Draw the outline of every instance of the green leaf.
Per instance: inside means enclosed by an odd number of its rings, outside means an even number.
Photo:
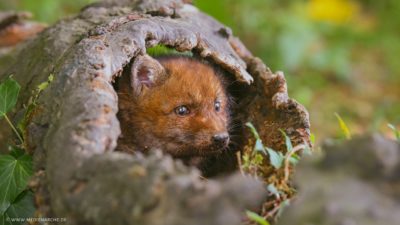
[[[54,79],[54,75],[52,74],[50,74],[47,80],[48,81],[42,82],[42,83],[38,85],[38,91],[39,93],[47,88],[49,85]]]
[[[277,169],[281,168],[283,163],[284,157],[282,153],[281,152],[277,152],[274,150],[270,148],[266,148],[268,153],[271,165],[276,169]]]
[[[0,215],[4,213],[11,205],[15,201],[17,197],[26,188],[29,178],[33,175],[32,161],[32,157],[26,154],[15,154],[13,155],[1,155],[0,158]]]
[[[38,90],[40,91],[44,90],[48,87],[49,83],[46,81],[44,82],[42,82],[42,83],[38,85]]]
[[[18,197],[11,205],[7,210],[4,215],[3,221],[6,222],[5,224],[15,225],[20,224],[26,224],[23,222],[13,221],[11,220],[20,219],[25,220],[23,219],[29,218],[33,216],[35,211],[34,202],[34,196],[32,192],[30,191],[23,191]]]
[[[276,188],[274,184],[270,184],[267,186],[267,190],[271,193],[278,196],[280,195],[280,193],[277,188]]]
[[[393,130],[395,136],[398,141],[400,141],[400,131],[392,124],[388,124],[388,127]]]
[[[3,225],[12,225],[8,220],[8,216],[7,218],[5,214],[0,214],[0,224]]]
[[[310,135],[310,140],[313,146],[314,144],[315,146],[315,138],[316,140],[315,135],[316,134],[312,133]]]
[[[348,127],[344,121],[337,112],[336,114],[335,112],[335,116],[337,117],[342,133],[346,139],[350,140],[351,139],[351,135],[350,131]]]
[[[270,225],[270,223],[265,219],[261,216],[256,213],[255,213],[251,211],[246,211],[246,214],[249,219],[253,221],[258,223],[260,225]]]
[[[293,147],[290,139],[282,129],[281,132],[283,135],[285,139],[285,141],[286,147],[288,152],[292,151]]]
[[[253,125],[253,124],[249,122],[248,121],[245,125],[250,128],[251,131],[256,139],[260,139],[260,137],[256,129]]]
[[[264,152],[262,153],[266,154],[264,145],[262,143],[261,139],[258,139],[257,138],[256,143],[254,147],[254,151],[259,152]]]
[[[263,161],[264,158],[263,157],[260,153],[256,153],[258,154],[255,154],[254,159],[252,161],[253,164],[256,165],[261,165]]]
[[[10,146],[10,152],[9,154],[16,159],[20,158],[21,157],[25,154],[25,151],[22,149],[14,146]]]
[[[260,137],[256,129],[252,124],[253,123],[247,122],[245,125],[250,128],[251,131],[254,137],[256,138],[256,142],[254,147],[254,151],[257,152],[264,152],[262,153],[267,154],[265,150],[265,146],[264,146]]]
[[[12,78],[8,78],[7,80],[0,84],[0,117],[4,116],[7,113],[15,106],[19,94],[20,88],[19,84],[14,80]]]

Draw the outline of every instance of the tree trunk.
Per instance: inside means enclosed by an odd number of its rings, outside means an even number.
[[[256,210],[266,198],[265,187],[258,181],[244,177],[237,172],[215,180],[202,180],[197,170],[183,165],[158,151],[146,156],[140,154],[132,155],[114,151],[120,134],[119,122],[116,116],[118,109],[117,96],[112,83],[122,72],[125,66],[138,55],[146,54],[146,48],[159,44],[170,46],[180,51],[191,51],[196,55],[217,64],[234,76],[240,85],[241,91],[238,97],[238,109],[234,112],[241,122],[253,121],[265,144],[278,150],[285,151],[281,129],[287,133],[296,145],[309,140],[309,123],[307,110],[288,97],[285,79],[282,73],[273,74],[258,58],[253,57],[240,41],[232,35],[231,30],[198,10],[184,0],[128,0],[120,1],[106,0],[86,7],[76,17],[63,20],[39,34],[36,38],[19,45],[12,54],[8,69],[0,69],[3,73],[1,79],[11,74],[23,86],[15,116],[21,113],[33,90],[50,75],[54,74],[54,82],[39,96],[37,109],[29,124],[26,137],[30,151],[34,153],[36,180],[36,198],[39,215],[47,217],[65,217],[68,224],[150,224],[154,225],[241,224],[244,209]],[[252,142],[250,132],[242,131],[243,149],[249,148]],[[0,143],[4,143],[9,136],[2,126],[0,130]]]

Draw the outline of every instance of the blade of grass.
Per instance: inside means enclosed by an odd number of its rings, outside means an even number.
[[[339,125],[341,129],[342,133],[347,140],[350,140],[352,138],[351,133],[348,127],[344,121],[338,113],[335,113],[335,115],[339,123]]]
[[[260,225],[270,225],[270,223],[264,218],[256,213],[250,211],[246,211],[246,214],[249,219],[259,224]]]

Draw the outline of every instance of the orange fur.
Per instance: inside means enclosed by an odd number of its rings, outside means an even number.
[[[136,146],[136,150],[144,151],[154,148],[161,149],[177,157],[186,157],[212,155],[221,152],[221,148],[228,146],[216,146],[212,139],[214,135],[228,131],[229,115],[228,98],[220,76],[213,67],[195,59],[186,57],[165,57],[157,60],[163,66],[166,72],[164,79],[154,86],[143,88],[140,95],[136,96],[132,90],[131,83],[128,76],[124,75],[119,83],[119,116],[123,135],[120,140],[120,144]],[[190,114],[183,116],[176,115],[175,109],[182,105],[188,106]],[[214,104],[217,99],[221,102],[221,109],[217,111]]]

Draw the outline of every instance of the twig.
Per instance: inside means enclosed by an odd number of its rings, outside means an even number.
[[[236,155],[238,162],[239,169],[242,175],[246,175],[245,174],[242,168],[242,166],[241,153],[239,150],[236,154]]]
[[[24,143],[23,139],[20,135],[18,131],[17,131],[15,127],[10,120],[6,114],[3,114],[3,115],[6,120],[17,136],[21,143],[22,144]]]
[[[307,147],[303,144],[299,145],[298,145],[291,150],[293,151],[288,152],[288,154],[285,159],[284,177],[284,181],[285,183],[288,182],[289,178],[290,170],[290,163],[289,161],[292,155],[301,150],[303,150]]]

